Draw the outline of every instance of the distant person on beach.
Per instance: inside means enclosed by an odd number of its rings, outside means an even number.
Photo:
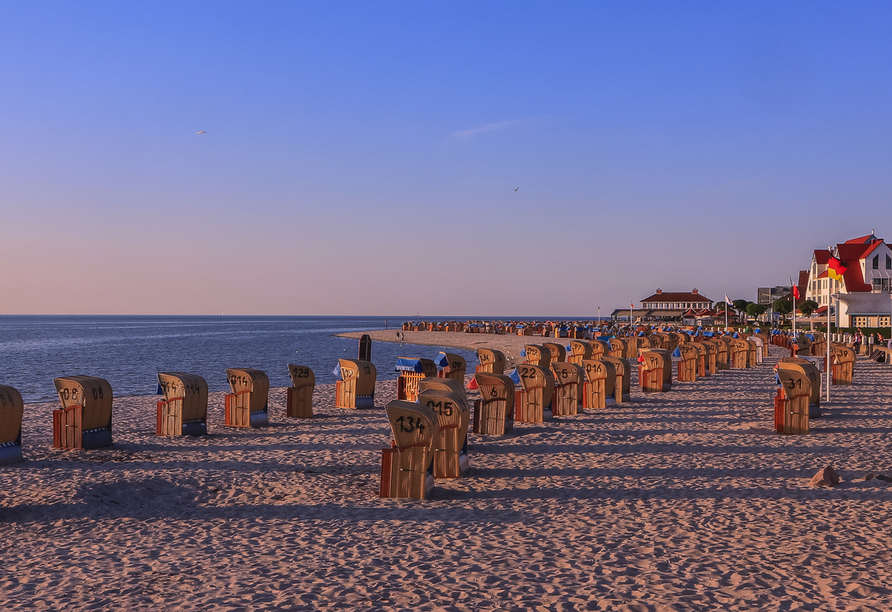
[[[857,328],[856,334],[854,335],[853,342],[853,349],[856,355],[860,353],[860,348],[863,341],[863,336],[861,328]]]

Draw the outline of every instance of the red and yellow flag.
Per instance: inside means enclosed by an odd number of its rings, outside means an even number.
[[[840,260],[831,256],[828,262],[828,275],[835,280],[841,281],[845,272],[846,272],[848,266]]]

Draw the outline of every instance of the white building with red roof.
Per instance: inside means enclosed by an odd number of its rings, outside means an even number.
[[[889,326],[892,309],[892,249],[881,239],[872,234],[838,244],[830,250],[814,250],[804,299],[813,300],[823,308],[828,305],[828,285],[830,293],[839,295],[839,306],[836,318],[837,325],[844,327],[858,326],[865,327],[878,327]],[[847,267],[841,280],[831,279],[826,269],[831,255],[843,262]]]

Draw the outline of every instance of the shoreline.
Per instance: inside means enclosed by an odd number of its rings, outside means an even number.
[[[462,332],[388,330],[380,330],[335,334],[339,338],[358,339],[367,334],[373,341],[400,344],[461,349],[474,352],[479,348],[488,348],[502,351],[506,358],[506,370],[523,361],[519,352],[528,344],[540,344],[544,342],[558,342],[567,345],[571,339],[536,336],[521,336],[514,334],[497,335],[493,334],[473,334]],[[397,331],[403,334],[405,339],[401,343],[396,336]],[[468,372],[473,374],[474,364],[468,362]]]

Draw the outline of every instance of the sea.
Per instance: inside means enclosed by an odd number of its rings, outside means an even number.
[[[339,333],[393,328],[395,337],[405,318],[395,317],[279,316],[132,316],[0,315],[0,385],[14,386],[28,403],[51,401],[57,398],[53,379],[60,376],[89,375],[107,379],[116,396],[152,395],[157,392],[157,373],[178,371],[201,375],[205,378],[211,391],[229,390],[225,368],[254,368],[267,372],[272,387],[291,386],[287,364],[309,366],[314,372],[318,384],[333,383],[338,379],[334,372],[339,358],[357,358],[359,340],[334,337]],[[372,358],[380,380],[396,378],[395,365],[398,357],[435,358],[445,348],[382,342],[372,342]],[[470,367],[477,364],[475,352],[447,349],[466,358]],[[427,321],[450,320],[427,317]]]

